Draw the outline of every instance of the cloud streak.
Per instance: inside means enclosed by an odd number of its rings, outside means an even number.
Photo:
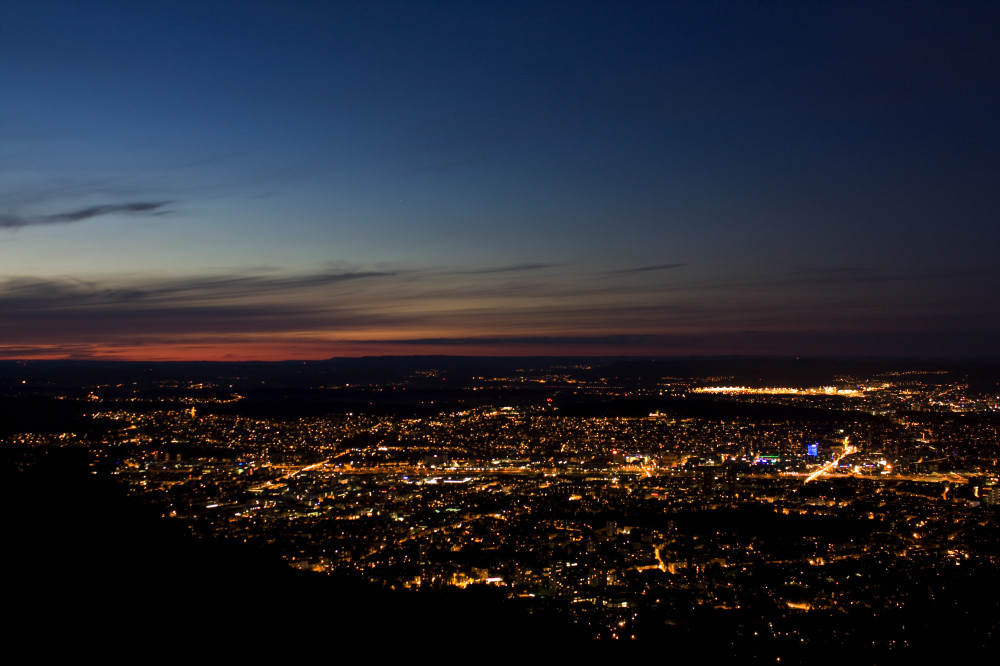
[[[574,267],[539,264],[514,264],[477,270],[448,267],[327,270],[293,273],[263,269],[210,275],[129,277],[80,279],[0,278],[0,344],[12,356],[29,349],[104,349],[125,358],[131,348],[137,358],[147,357],[147,349],[188,349],[190,354],[231,354],[263,358],[263,352],[240,352],[269,345],[268,358],[318,358],[345,353],[532,353],[690,354],[694,353],[831,353],[840,347],[864,350],[863,329],[876,340],[906,333],[926,350],[931,338],[918,332],[952,329],[964,332],[962,340],[983,342],[977,331],[1000,329],[1000,313],[945,303],[932,314],[911,296],[910,281],[923,275],[887,275],[853,269],[819,277],[852,285],[861,275],[871,279],[864,294],[853,288],[817,290],[808,278],[776,295],[758,285],[776,277],[746,275],[748,287],[719,289],[716,282],[688,278],[647,280],[637,289],[632,272],[594,274]],[[876,283],[900,288],[886,292],[869,288]],[[660,275],[651,267],[641,275]]]
[[[0,228],[9,229],[15,229],[31,226],[57,224],[67,224],[85,221],[93,218],[111,215],[129,215],[133,216],[162,215],[168,212],[165,208],[172,202],[166,201],[157,202],[136,202],[109,204],[85,207],[70,211],[55,214],[36,216],[24,216],[8,213],[0,214]]]
[[[569,345],[585,345],[625,347],[645,344],[658,341],[660,336],[647,335],[617,334],[618,335],[568,336],[493,336],[473,337],[364,340],[362,344],[382,345],[431,346],[490,346],[494,347],[508,345],[552,346],[557,347]]]
[[[608,272],[613,275],[639,274],[672,269],[684,267],[686,265],[682,263],[669,263],[665,264],[662,264],[623,269]]]
[[[451,271],[455,275],[485,275],[503,273],[512,273],[534,271],[551,268],[555,266],[554,264],[540,263],[524,263],[520,264],[515,264],[474,269],[459,270]]]

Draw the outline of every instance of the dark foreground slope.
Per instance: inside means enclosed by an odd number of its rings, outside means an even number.
[[[83,451],[61,450],[24,454],[5,452],[0,461],[0,500],[4,548],[1,573],[5,581],[2,607],[14,615],[4,629],[43,650],[73,644],[83,647],[109,641],[122,645],[161,640],[209,642],[219,645],[250,640],[262,644],[309,636],[332,642],[426,641],[430,637],[472,638],[502,635],[519,639],[577,639],[570,628],[532,616],[489,589],[422,594],[383,590],[361,582],[345,581],[291,569],[272,553],[192,539],[180,526],[160,517],[154,509],[126,496],[118,485],[92,474]]]

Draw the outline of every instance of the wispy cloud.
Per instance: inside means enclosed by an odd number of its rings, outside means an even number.
[[[231,309],[249,307],[279,312],[289,308],[324,309],[335,305],[325,302],[311,291],[344,283],[396,275],[388,271],[330,271],[317,273],[283,275],[240,274],[175,277],[143,277],[124,282],[120,280],[106,282],[64,279],[10,278],[0,282],[0,308],[8,314],[50,312],[65,316],[96,314],[111,316],[116,312],[149,318],[155,310],[166,310],[211,308],[221,313]],[[302,294],[309,294],[311,298],[293,298]]]
[[[620,335],[564,336],[493,336],[450,338],[383,339],[379,340],[363,340],[362,344],[385,345],[410,345],[421,346],[425,345],[442,346],[489,346],[493,347],[507,345],[555,346],[578,345],[617,346],[631,346],[658,341],[661,336],[620,334]]]
[[[665,263],[667,264],[662,264],[623,269],[610,271],[611,274],[618,275],[635,274],[666,270],[678,268],[685,266],[683,263]]]
[[[458,269],[450,272],[455,274],[478,275],[485,275],[501,273],[509,273],[535,271],[554,267],[554,264],[540,263],[524,263],[520,264],[515,264],[474,269]]]
[[[172,202],[166,201],[157,202],[136,202],[109,204],[91,206],[54,214],[27,216],[8,213],[0,213],[0,228],[15,229],[27,226],[76,223],[98,217],[113,215],[160,215],[168,213],[166,207]]]
[[[837,348],[837,340],[862,351],[866,334],[887,339],[898,332],[928,330],[996,331],[1000,325],[1000,312],[944,302],[931,315],[924,306],[931,294],[910,295],[909,280],[923,278],[918,274],[893,276],[860,270],[821,272],[813,277],[819,281],[866,278],[865,289],[817,289],[806,272],[784,289],[761,288],[787,275],[747,276],[750,286],[721,288],[713,280],[653,280],[637,289],[629,274],[590,273],[568,266],[524,263],[479,269],[447,266],[416,268],[380,266],[378,271],[339,266],[320,271],[296,273],[264,268],[221,274],[178,276],[138,275],[82,279],[0,278],[0,344],[16,355],[18,350],[73,347],[80,356],[86,347],[136,349],[182,345],[196,351],[201,344],[218,349],[270,343],[277,358],[288,345],[309,345],[309,358],[318,358],[350,344],[355,353],[460,353],[463,348],[484,353],[511,352],[554,353],[602,350],[606,353],[725,353],[726,347],[753,353],[820,353]],[[873,290],[876,283],[899,289]]]

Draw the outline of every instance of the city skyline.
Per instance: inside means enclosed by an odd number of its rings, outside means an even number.
[[[585,359],[422,357],[272,363],[0,361],[0,471],[11,517],[6,526],[13,583],[8,587],[18,635],[47,635],[54,623],[68,636],[105,635],[148,651],[151,626],[201,644],[228,646],[246,629],[248,613],[281,607],[258,620],[264,646],[284,647],[283,636],[342,634],[353,645],[390,636],[417,644],[441,630],[484,646],[494,634],[507,642],[579,647],[592,640],[636,641],[655,650],[749,662],[814,663],[818,654],[882,663],[930,653],[995,654],[1000,601],[982,590],[997,589],[1000,518],[1000,362],[814,359]]]
[[[0,77],[8,94],[0,119],[0,358],[97,358],[147,360],[274,360],[393,354],[544,355],[819,355],[994,357],[1000,327],[996,175],[1000,11],[988,3],[683,3],[466,6],[456,3],[177,3],[153,8],[109,3],[13,2],[0,9]]]

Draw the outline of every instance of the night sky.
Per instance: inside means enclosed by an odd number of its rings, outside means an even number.
[[[0,358],[303,359],[382,354],[849,355],[997,356],[1000,337],[1000,2],[562,2],[62,2],[6,0],[0,12]]]

